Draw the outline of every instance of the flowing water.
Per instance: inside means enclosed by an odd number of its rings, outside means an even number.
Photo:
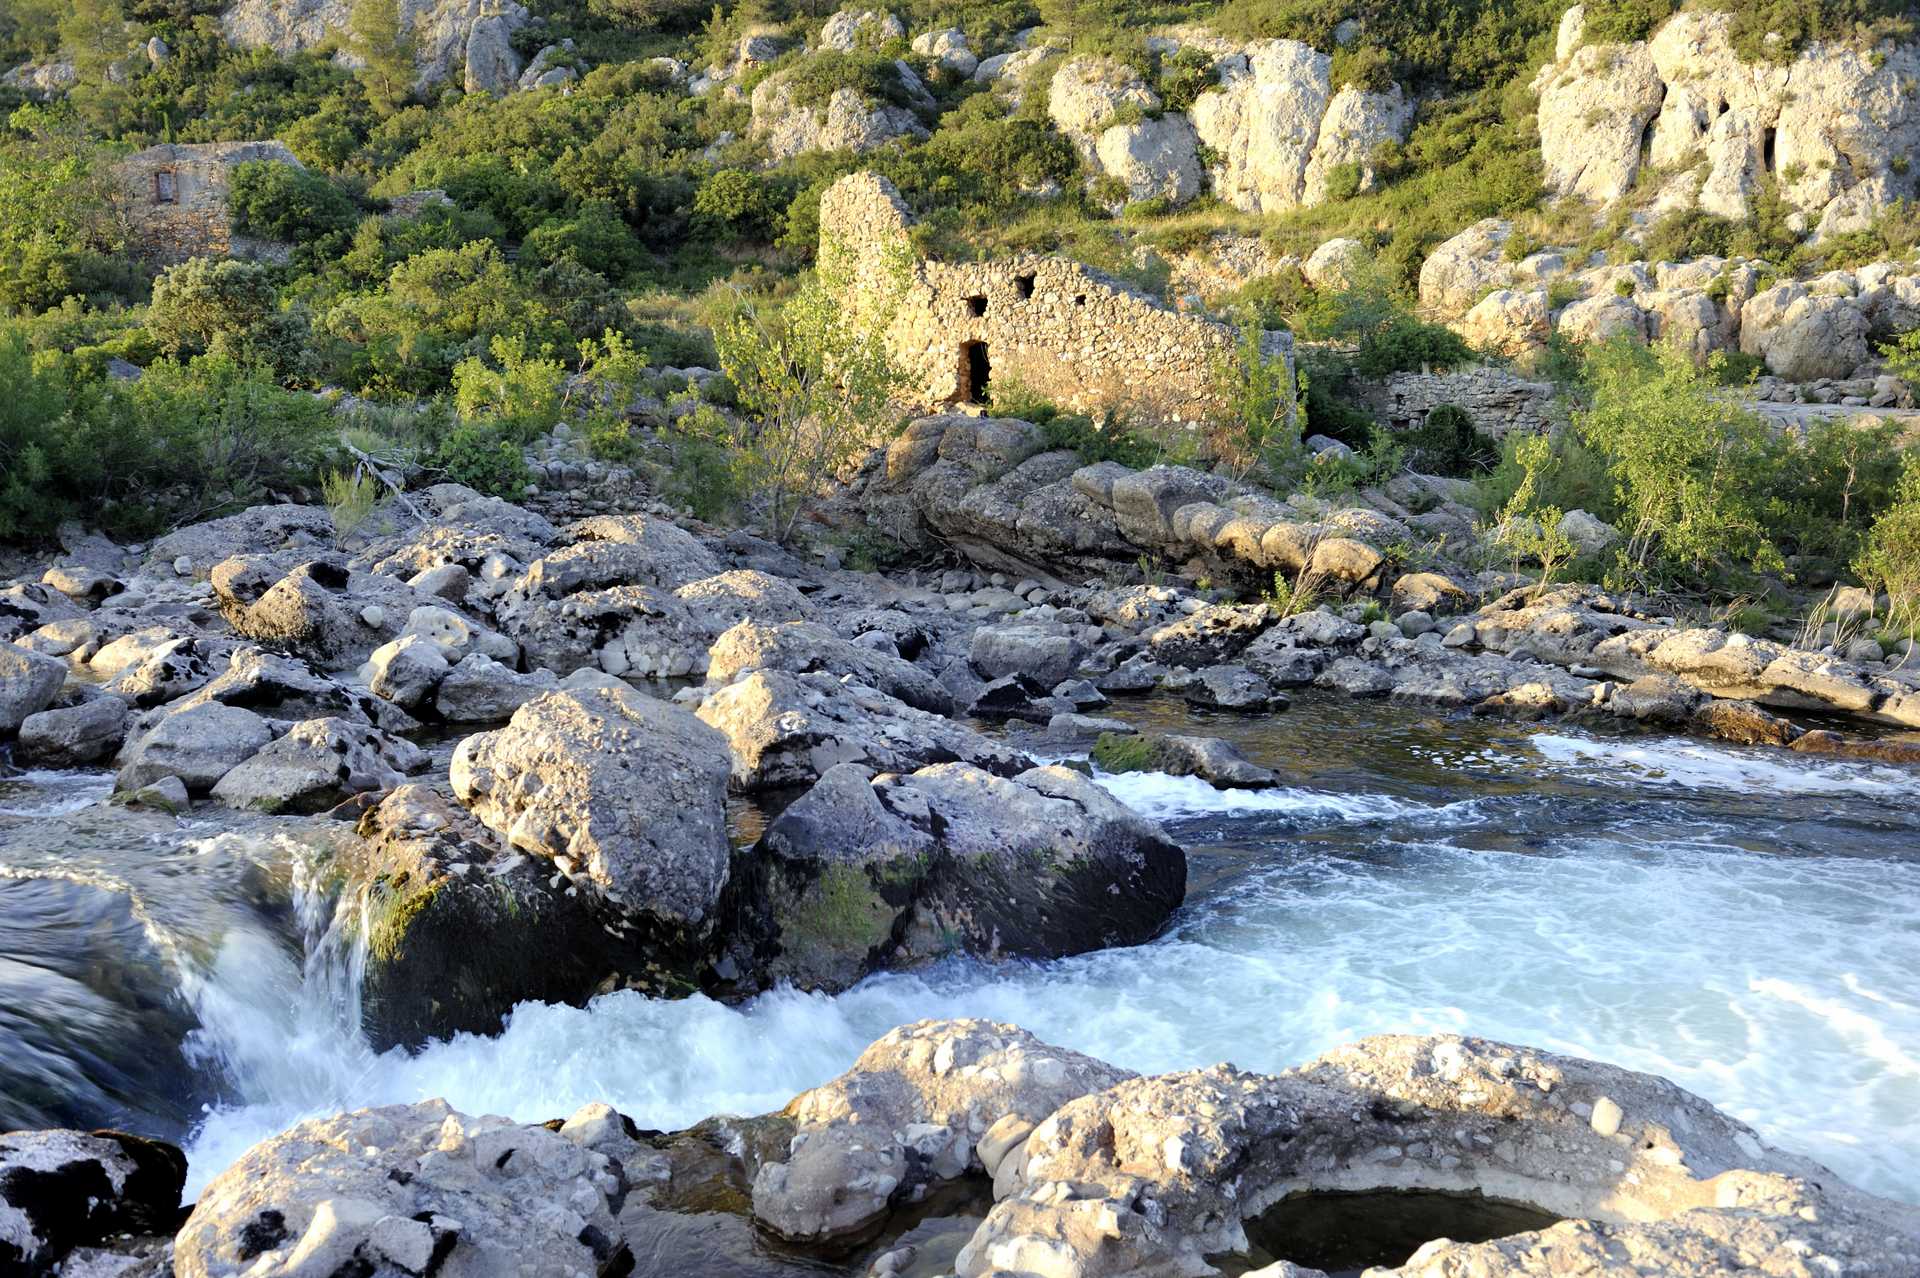
[[[376,1056],[358,1035],[354,958],[308,868],[324,856],[329,824],[201,815],[186,823],[103,808],[104,778],[40,773],[0,782],[0,1126],[116,1123],[188,1143],[194,1191],[249,1145],[309,1113],[442,1096],[461,1109],[542,1121],[606,1099],[648,1128],[679,1128],[714,1112],[763,1112],[844,1069],[867,1043],[898,1023],[929,1016],[986,1015],[1141,1071],[1214,1063],[1275,1070],[1370,1032],[1461,1031],[1571,1052],[1665,1075],[1869,1189],[1920,1202],[1920,775],[1910,771],[1664,738],[1474,721],[1312,695],[1281,717],[1196,721],[1177,705],[1152,699],[1119,707],[1139,723],[1225,735],[1288,779],[1283,789],[1239,794],[1156,774],[1101,779],[1121,800],[1161,820],[1191,855],[1189,900],[1165,936],[1148,945],[1047,963],[991,966],[969,962],[872,979],[836,998],[777,991],[741,1007],[613,994],[582,1008],[523,1004],[500,1032]]]

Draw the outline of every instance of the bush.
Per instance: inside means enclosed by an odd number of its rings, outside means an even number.
[[[303,168],[272,160],[243,163],[233,170],[227,205],[237,233],[315,248],[314,241],[324,241],[354,229],[360,214],[353,201],[322,176]]]
[[[1729,398],[1686,355],[1670,347],[1650,350],[1627,339],[1612,339],[1588,358],[1592,403],[1576,420],[1582,439],[1607,459],[1623,518],[1624,562],[1636,572],[1681,576],[1698,581],[1704,573],[1742,565],[1757,570],[1785,568],[1782,556],[1770,537],[1762,506],[1769,431],[1755,415]]]
[[[571,217],[550,219],[529,232],[522,246],[523,260],[536,267],[566,261],[611,278],[624,277],[637,266],[641,254],[634,235],[607,201],[598,200],[587,203]]]
[[[264,371],[215,354],[184,363],[159,360],[136,382],[105,379],[95,362],[52,350],[35,355],[17,322],[0,328],[0,539],[43,540],[65,519],[78,517],[115,535],[145,536],[175,523],[205,518],[262,500],[269,492],[312,485],[333,448],[335,437],[325,404],[311,395],[281,390]]]
[[[463,484],[483,493],[513,499],[522,495],[531,477],[519,447],[499,421],[465,422],[447,434],[432,462],[452,482]]]
[[[701,185],[693,200],[693,210],[705,233],[717,239],[769,242],[794,196],[787,186],[759,172],[736,168],[722,168],[712,173]]]
[[[1901,629],[1911,633],[1920,627],[1920,452],[1911,452],[1906,456],[1893,500],[1876,518],[1862,550],[1853,566],[1862,583],[1885,592],[1889,598],[1890,630]]]
[[[304,357],[308,328],[304,314],[281,310],[271,269],[259,263],[196,258],[166,270],[155,282],[146,328],[159,352],[174,357],[211,353],[228,354],[243,363],[258,363],[283,372],[294,369]]]
[[[1435,407],[1420,426],[1403,434],[1401,442],[1407,453],[1409,464],[1418,472],[1442,476],[1463,477],[1490,469],[1501,457],[1500,449],[1491,438],[1479,430],[1468,413],[1457,405],[1442,404]]]

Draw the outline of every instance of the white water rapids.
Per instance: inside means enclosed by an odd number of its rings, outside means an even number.
[[[275,937],[237,924],[187,990],[201,1023],[189,1051],[229,1077],[240,1101],[208,1113],[191,1140],[192,1193],[247,1147],[307,1114],[439,1096],[461,1109],[542,1121],[605,1099],[646,1127],[677,1128],[716,1112],[765,1112],[847,1067],[868,1042],[900,1023],[930,1016],[986,1015],[1137,1070],[1167,1070],[1221,1061],[1274,1070],[1371,1032],[1460,1031],[1588,1056],[1668,1076],[1757,1127],[1766,1139],[1823,1161],[1867,1189],[1920,1201],[1920,812],[1912,773],[1663,739],[1613,740],[1547,732],[1465,757],[1459,796],[1346,792],[1310,784],[1261,793],[1220,793],[1197,781],[1153,775],[1102,779],[1120,799],[1167,822],[1176,838],[1219,864],[1167,936],[1147,946],[1034,965],[951,964],[925,973],[877,977],[836,998],[778,991],[740,1007],[613,994],[585,1008],[523,1004],[499,1034],[374,1055],[357,1034],[357,971],[312,892],[301,895],[310,939],[305,967]],[[1793,833],[1796,854],[1770,855],[1774,813],[1790,806],[1825,823]],[[1542,784],[1577,778],[1582,809]],[[1835,817],[1826,804],[1861,804]]]

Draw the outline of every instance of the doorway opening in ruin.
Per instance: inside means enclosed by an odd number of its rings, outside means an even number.
[[[1019,297],[1023,300],[1031,299],[1033,295],[1035,286],[1035,276],[1031,274],[1024,274],[1017,277],[1015,282]]]
[[[984,342],[968,342],[962,344],[960,351],[958,401],[970,404],[986,404],[991,371],[987,347]]]

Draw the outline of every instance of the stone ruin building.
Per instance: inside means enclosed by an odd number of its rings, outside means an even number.
[[[1054,256],[1025,255],[1003,261],[952,263],[920,258],[910,239],[913,217],[890,182],[869,171],[839,179],[821,198],[822,256],[846,254],[845,278],[835,281],[850,312],[872,316],[890,302],[895,306],[886,334],[890,355],[907,374],[911,406],[928,411],[984,411],[995,388],[1015,384],[1067,410],[1097,416],[1110,409],[1136,426],[1185,429],[1226,413],[1217,383],[1220,364],[1236,357],[1238,334],[1231,324],[1180,310],[1078,263]],[[1262,336],[1263,352],[1293,367],[1291,334],[1269,331]]]
[[[268,140],[198,144],[160,144],[132,154],[114,166],[117,208],[128,229],[133,248],[155,264],[171,264],[197,256],[267,258],[284,256],[287,247],[234,234],[227,204],[233,169],[242,163],[273,160],[300,168],[300,162],[281,141]]]

